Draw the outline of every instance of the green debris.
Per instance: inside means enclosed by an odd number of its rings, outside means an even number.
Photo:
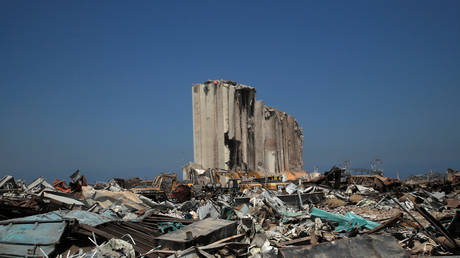
[[[162,233],[165,233],[177,230],[178,229],[183,228],[184,226],[182,223],[173,221],[174,222],[159,222],[157,223],[159,228]]]
[[[359,228],[364,227],[368,229],[373,229],[381,224],[375,222],[369,221],[351,212],[346,213],[345,215],[330,213],[326,211],[313,207],[310,211],[311,216],[313,216],[340,223],[334,230],[336,232],[344,231],[342,230],[349,231],[357,226]]]

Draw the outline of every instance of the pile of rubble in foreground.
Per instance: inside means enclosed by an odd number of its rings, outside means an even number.
[[[256,187],[238,191],[211,191],[198,193],[196,186],[182,185],[181,195],[188,198],[168,198],[163,201],[157,201],[123,188],[119,180],[111,180],[104,184],[88,185],[85,178],[78,171],[72,175],[69,184],[61,180],[55,180],[51,185],[42,177],[27,185],[9,175],[0,179],[0,257],[330,257],[402,257],[430,255],[460,255],[460,205],[458,172],[454,173],[454,180],[438,181],[403,182],[386,189],[366,183],[370,180],[343,180],[340,174],[330,177],[326,175],[314,183],[297,180],[276,191]],[[382,180],[384,186],[395,183]]]

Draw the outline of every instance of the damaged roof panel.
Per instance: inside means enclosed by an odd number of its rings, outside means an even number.
[[[19,219],[17,220],[11,220],[7,222],[1,222],[0,227],[0,253],[1,257],[18,256],[24,257],[24,254],[33,255],[42,255],[44,254],[49,255],[54,251],[56,243],[58,244],[68,224],[68,221],[60,220],[29,220]]]

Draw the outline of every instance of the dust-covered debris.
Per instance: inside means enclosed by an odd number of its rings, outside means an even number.
[[[193,255],[211,257],[274,257],[296,255],[327,255],[341,252],[342,256],[352,257],[374,252],[403,257],[410,255],[459,255],[460,224],[459,195],[458,185],[454,180],[433,184],[429,181],[416,185],[402,181],[390,188],[374,187],[370,184],[360,185],[353,181],[341,169],[334,168],[321,176],[307,176],[290,180],[246,172],[231,172],[215,169],[201,173],[207,180],[189,181],[178,181],[172,173],[163,173],[151,180],[112,179],[105,183],[90,185],[79,171],[72,175],[68,184],[63,180],[57,179],[50,185],[42,176],[27,185],[11,176],[5,176],[1,181],[0,220],[0,236],[3,256],[43,255],[69,257],[156,257]],[[383,249],[375,245],[375,241],[384,241],[392,249]],[[200,182],[226,182],[231,184],[203,184]]]

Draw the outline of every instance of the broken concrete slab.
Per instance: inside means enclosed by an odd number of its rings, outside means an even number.
[[[96,190],[90,186],[82,186],[82,195],[87,202],[91,201],[99,203],[104,209],[109,207],[115,203],[120,203],[127,207],[132,209],[139,210],[148,208],[148,206],[144,205],[143,201],[140,199],[138,194],[128,191],[114,192],[107,190]]]
[[[80,206],[84,206],[86,205],[82,202],[74,198],[73,195],[63,193],[59,192],[55,192],[43,191],[41,195],[42,198],[47,198],[64,204]]]

